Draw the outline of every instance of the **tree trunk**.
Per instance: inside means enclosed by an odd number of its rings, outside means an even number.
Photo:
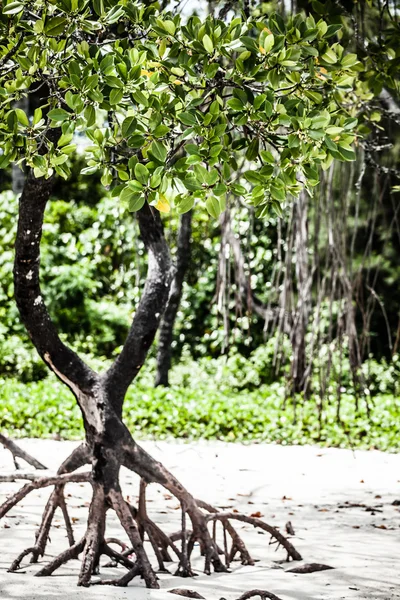
[[[192,210],[181,216],[179,231],[178,236],[176,269],[171,287],[170,296],[168,302],[160,327],[157,358],[157,371],[155,381],[155,386],[161,385],[164,386],[169,386],[169,371],[171,366],[173,334],[175,321],[181,300],[184,279],[190,260],[192,224]]]

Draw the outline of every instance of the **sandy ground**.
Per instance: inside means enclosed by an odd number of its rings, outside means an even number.
[[[49,491],[43,490],[32,493],[0,523],[0,597],[5,600],[97,599],[130,600],[172,600],[168,590],[179,587],[196,590],[208,600],[233,600],[245,591],[255,588],[269,590],[284,600],[322,600],[357,599],[384,600],[400,599],[400,507],[392,503],[400,498],[400,455],[307,447],[286,447],[271,445],[246,445],[218,443],[143,442],[143,446],[166,464],[195,495],[217,506],[250,514],[260,512],[265,520],[282,530],[289,519],[295,530],[294,544],[307,563],[316,562],[332,565],[333,570],[308,574],[294,574],[287,571],[300,563],[284,563],[285,553],[268,545],[269,537],[240,522],[238,528],[257,562],[253,568],[235,562],[230,573],[207,576],[201,573],[202,563],[199,557],[194,564],[200,575],[190,581],[167,575],[160,575],[161,591],[149,591],[136,579],[126,588],[93,587],[85,589],[75,587],[79,561],[73,561],[49,578],[33,578],[39,566],[27,564],[18,574],[7,574],[7,568],[21,549],[31,545]],[[148,509],[152,517],[170,533],[179,529],[179,513],[177,502],[157,486],[150,486]],[[76,443],[44,440],[22,440],[21,445],[54,470]],[[71,484],[67,489],[69,506],[77,537],[84,531],[90,488],[87,484]],[[47,548],[48,559],[67,547],[65,534],[59,517]],[[139,482],[134,475],[123,471],[124,493],[135,501]],[[0,470],[13,471],[11,454],[0,449]],[[0,487],[0,502],[15,488],[16,484],[2,483]],[[114,519],[109,519],[108,534],[124,537]],[[120,569],[102,569],[107,577],[123,573]]]

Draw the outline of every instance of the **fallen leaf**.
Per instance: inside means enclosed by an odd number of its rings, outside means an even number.
[[[260,511],[256,511],[258,512],[253,513],[250,515],[251,517],[260,518],[264,516]]]

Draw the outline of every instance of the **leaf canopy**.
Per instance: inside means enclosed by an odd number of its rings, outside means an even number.
[[[278,211],[288,194],[297,195],[304,184],[309,189],[318,179],[318,167],[328,168],[333,159],[353,160],[357,110],[356,105],[356,75],[363,68],[354,54],[346,54],[341,44],[331,42],[332,29],[322,20],[296,15],[285,24],[279,15],[261,18],[236,17],[228,23],[211,16],[201,19],[195,15],[185,22],[179,14],[160,13],[158,4],[104,0],[23,0],[4,4],[0,21],[0,167],[22,162],[33,168],[36,177],[49,177],[54,173],[69,178],[68,156],[75,151],[77,141],[86,137],[87,174],[101,169],[103,185],[113,187],[114,193],[127,201],[132,210],[138,210],[146,201],[165,213],[172,200],[181,214],[200,201],[215,219],[224,210],[226,193],[239,195],[262,216],[272,208]],[[14,104],[36,90],[43,100],[32,119]]]

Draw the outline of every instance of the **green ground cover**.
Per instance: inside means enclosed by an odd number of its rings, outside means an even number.
[[[173,368],[171,388],[153,388],[151,366],[131,388],[125,406],[125,422],[137,438],[151,437],[156,438],[213,439],[248,442],[273,442],[283,444],[306,444],[315,443],[326,446],[397,451],[400,447],[400,400],[392,393],[378,393],[369,398],[370,415],[367,414],[365,397],[360,399],[357,411],[354,394],[344,392],[341,397],[340,420],[338,420],[336,394],[334,388],[326,397],[321,407],[318,400],[313,396],[305,402],[300,398],[284,398],[284,387],[282,383],[258,384],[256,371],[247,370],[246,387],[242,387],[243,377],[239,381],[221,360],[199,363],[186,362]],[[0,389],[0,429],[15,437],[59,437],[63,439],[79,439],[83,434],[80,412],[72,395],[56,378],[50,377],[36,382],[22,383],[14,379],[2,379]],[[254,375],[255,385],[251,386],[248,378]]]

